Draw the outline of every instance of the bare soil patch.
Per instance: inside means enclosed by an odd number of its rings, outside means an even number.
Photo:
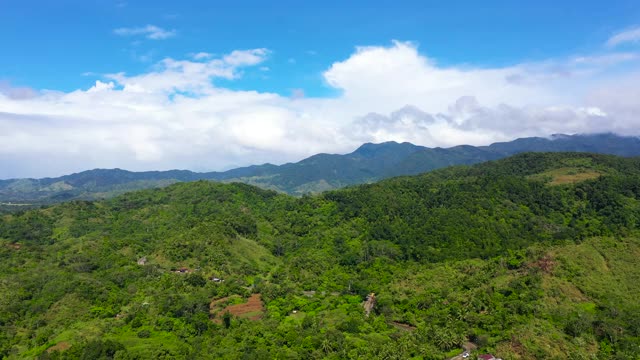
[[[229,311],[232,315],[243,318],[247,318],[251,320],[258,320],[262,317],[264,310],[260,294],[253,294],[248,300],[248,302],[243,304],[238,304],[232,305],[226,308],[226,311]]]
[[[538,260],[530,264],[529,267],[536,268],[540,269],[540,270],[546,274],[550,274],[552,272],[556,265],[556,263],[552,257],[548,254]]]
[[[232,299],[231,297],[227,297],[214,300],[210,303],[210,311],[212,322],[221,323],[223,314],[227,312],[234,316],[255,321],[261,319],[265,311],[260,294],[252,294],[245,303],[224,306],[225,303]]]

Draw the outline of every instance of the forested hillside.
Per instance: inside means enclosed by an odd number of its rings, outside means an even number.
[[[74,201],[36,210],[6,213],[0,219],[0,357],[12,359],[145,359],[149,358],[344,359],[445,359],[461,354],[463,346],[508,359],[637,359],[640,343],[640,267],[640,159],[580,153],[525,153],[506,159],[470,166],[452,167],[417,176],[403,177],[297,198],[243,184],[224,184],[201,181],[130,193],[98,202]],[[372,307],[368,316],[362,303],[369,297]]]

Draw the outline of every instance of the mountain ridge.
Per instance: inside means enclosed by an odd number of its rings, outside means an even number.
[[[431,148],[404,142],[364,143],[352,152],[345,154],[319,153],[299,161],[276,165],[268,163],[237,168],[219,172],[195,172],[188,170],[149,171],[137,172],[120,169],[94,169],[57,177],[0,180],[0,203],[23,202],[39,204],[78,199],[96,199],[110,197],[128,191],[164,186],[177,182],[204,180],[227,182],[242,182],[268,189],[296,195],[315,193],[357,184],[373,182],[396,176],[413,175],[453,165],[468,165],[502,158],[524,152],[554,152],[565,151],[601,153],[628,157],[640,155],[640,138],[632,136],[623,136],[610,133],[596,134],[554,134],[547,138],[541,137],[520,138],[507,142],[498,142],[485,146],[459,145],[447,148],[437,147]]]

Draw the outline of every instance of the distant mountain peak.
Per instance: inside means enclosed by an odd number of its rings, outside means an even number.
[[[572,135],[570,135],[559,133],[555,133],[557,134],[552,134],[550,137],[550,139],[554,140],[563,139],[567,139],[572,137]]]
[[[373,143],[369,142],[365,143],[355,150],[352,154],[370,154],[373,152],[378,152],[383,151],[404,149],[405,150],[414,150],[423,149],[423,147],[408,142],[404,142],[400,143],[395,141],[386,141],[388,142],[377,143]]]

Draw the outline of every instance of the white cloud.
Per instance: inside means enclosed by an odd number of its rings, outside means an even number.
[[[126,28],[126,27],[114,29],[114,34],[122,36],[130,36],[141,35],[149,39],[156,40],[162,40],[170,38],[176,36],[177,33],[176,30],[166,30],[160,27],[153,25],[147,25],[143,27],[138,27]]]
[[[213,57],[213,54],[212,54],[205,52],[199,52],[191,55],[194,60],[204,60]]]
[[[87,90],[87,93],[98,92],[102,91],[111,90],[115,87],[115,83],[111,82],[106,83],[99,80],[95,81],[95,85]]]
[[[223,56],[223,61],[228,64],[232,66],[249,66],[256,65],[262,62],[269,53],[269,50],[264,48],[258,48],[260,49],[244,50],[242,51],[236,50],[227,55]]]
[[[158,63],[153,71],[144,74],[133,76],[127,76],[122,73],[105,75],[108,79],[113,80],[123,87],[123,91],[141,93],[158,93],[185,92],[197,94],[203,94],[213,89],[211,81],[216,78],[233,79],[239,77],[238,70],[244,67],[257,65],[265,60],[269,53],[267,49],[253,49],[249,50],[237,50],[219,59],[215,58],[202,61],[178,60],[167,58]]]
[[[38,95],[37,91],[31,88],[27,87],[18,87],[12,86],[9,82],[5,81],[0,81],[0,95],[3,95],[11,99],[16,100],[24,100],[33,98]]]
[[[607,40],[606,45],[610,47],[615,47],[627,43],[640,43],[640,26],[636,26],[625,30],[618,33],[612,36]]]
[[[592,56],[578,56],[571,59],[571,63],[577,66],[591,66],[595,65],[600,66],[610,66],[640,59],[640,54],[636,53],[622,53],[617,53],[600,55]]]
[[[451,106],[446,114],[440,113],[436,114],[424,112],[410,105],[386,115],[371,113],[350,124],[345,130],[357,136],[362,142],[367,141],[379,142],[391,140],[446,147],[460,144],[485,145],[493,141],[507,141],[518,137],[537,136],[548,136],[554,133],[573,133],[615,131],[628,133],[636,130],[631,122],[622,123],[612,128],[609,117],[602,109],[595,107],[583,108],[561,107],[515,107],[503,104],[493,107],[481,106],[474,97],[466,96],[460,98]]]
[[[186,60],[168,58],[158,62],[149,72],[131,75],[120,73],[106,75],[88,89],[69,92],[39,91],[19,99],[0,85],[0,177],[57,175],[97,167],[118,167],[136,170],[181,168],[200,170],[216,170],[257,163],[294,161],[319,152],[347,152],[367,141],[409,141],[426,146],[479,145],[526,136],[544,136],[554,133],[609,131],[640,135],[640,67],[635,53],[604,53],[492,68],[475,68],[468,66],[443,66],[419,53],[416,44],[395,41],[391,46],[360,47],[348,58],[334,63],[323,74],[326,84],[342,91],[341,95],[330,98],[303,97],[298,91],[289,96],[253,91],[235,91],[215,86],[217,79],[238,79],[246,66],[260,67],[271,53],[266,49],[237,50],[222,56],[191,56]]]
[[[359,107],[361,112],[368,112],[370,104],[385,104],[384,112],[390,112],[406,104],[410,104],[437,111],[442,111],[459,97],[465,95],[475,95],[482,103],[495,104],[506,102],[512,104],[524,104],[533,101],[544,103],[554,101],[565,101],[564,97],[559,99],[556,94],[549,94],[547,82],[556,80],[547,78],[544,82],[535,81],[536,77],[543,75],[547,77],[553,74],[550,70],[536,71],[532,65],[522,65],[503,68],[463,68],[438,66],[433,60],[420,55],[415,44],[395,41],[393,47],[361,47],[347,60],[335,63],[323,74],[329,86],[343,90],[343,97]],[[514,76],[528,81],[528,86],[510,81]]]

